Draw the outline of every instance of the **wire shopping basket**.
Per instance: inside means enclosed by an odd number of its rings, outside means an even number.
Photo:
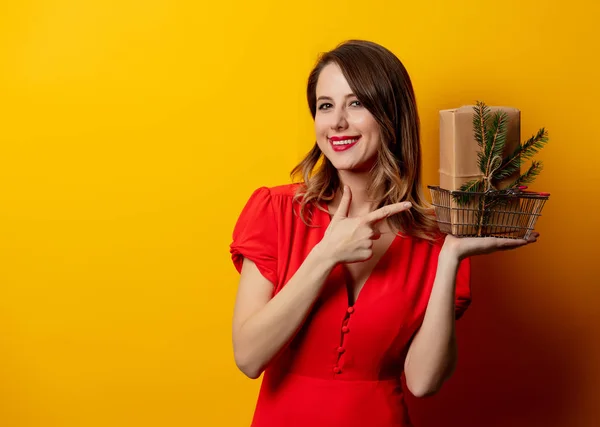
[[[544,206],[549,197],[549,193],[539,193],[517,189],[497,190],[485,192],[468,192],[442,189],[438,186],[428,186],[432,196],[432,203],[435,210],[436,220],[442,233],[463,237],[497,237],[519,239],[527,239],[533,230]]]

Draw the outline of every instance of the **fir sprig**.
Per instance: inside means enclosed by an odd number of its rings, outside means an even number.
[[[500,166],[506,141],[508,115],[504,112],[498,111],[493,114],[493,120],[492,124],[488,130],[488,144],[485,148],[483,159],[485,163],[480,165],[480,171],[486,175],[493,174],[496,168]]]
[[[474,106],[473,125],[474,137],[480,149],[478,153],[478,166],[482,176],[478,179],[467,182],[460,187],[460,191],[467,192],[481,192],[496,190],[497,183],[520,171],[523,161],[530,159],[542,149],[548,141],[548,133],[544,127],[524,143],[517,146],[509,156],[503,157],[508,129],[508,113],[498,110],[492,114],[484,102],[478,100]],[[533,182],[540,173],[543,167],[542,162],[533,162],[528,171],[507,187],[512,188]],[[457,195],[455,199],[463,204],[467,204],[470,199],[467,195]]]
[[[486,138],[488,131],[488,125],[490,113],[490,109],[482,102],[477,101],[475,108],[474,106],[475,113],[473,116],[473,126],[475,139],[482,150],[486,145]]]
[[[545,128],[541,128],[537,133],[530,138],[523,144],[519,144],[511,154],[503,160],[503,163],[497,171],[496,179],[500,180],[504,179],[519,171],[524,160],[530,159],[538,153],[545,145],[548,141],[548,133]]]
[[[531,165],[527,171],[509,185],[509,188],[512,188],[525,185],[531,184],[537,177],[541,172],[543,168],[543,163],[540,161],[533,161]]]

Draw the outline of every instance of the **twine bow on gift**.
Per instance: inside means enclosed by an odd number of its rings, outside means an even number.
[[[486,184],[485,192],[488,192],[497,190],[495,186],[492,184],[492,180],[496,171],[501,167],[502,163],[502,156],[497,155],[490,159],[490,167],[487,168],[488,174],[483,176],[483,180],[487,183]]]

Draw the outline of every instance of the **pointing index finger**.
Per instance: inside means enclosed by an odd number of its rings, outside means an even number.
[[[410,209],[412,206],[411,202],[402,202],[384,206],[368,214],[364,218],[365,222],[369,223],[373,223],[381,220],[390,216],[406,210]]]

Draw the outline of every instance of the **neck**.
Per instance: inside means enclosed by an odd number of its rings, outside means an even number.
[[[370,176],[370,172],[361,172],[339,171],[338,174],[340,181],[340,191],[337,192],[334,199],[331,203],[331,207],[337,209],[342,197],[342,190],[345,185],[349,186],[351,191],[352,197],[351,203],[349,211],[349,216],[360,216],[372,211],[374,207],[371,200],[368,198],[367,189],[369,184]]]

